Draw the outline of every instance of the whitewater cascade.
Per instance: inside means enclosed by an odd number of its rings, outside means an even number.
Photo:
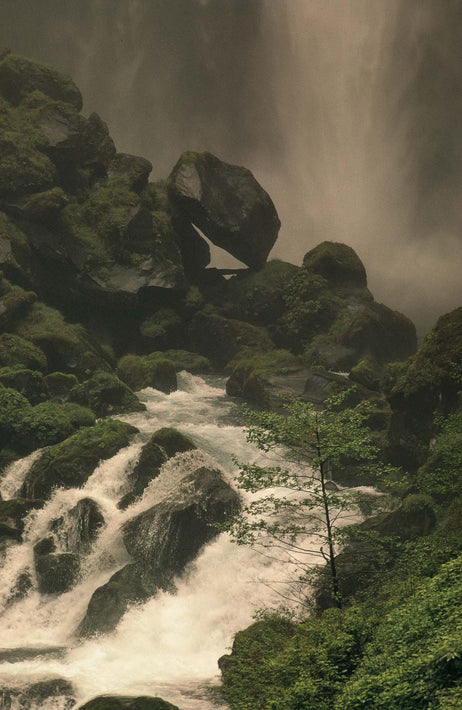
[[[4,561],[0,584],[0,686],[25,685],[44,679],[61,677],[72,682],[77,693],[78,705],[99,694],[158,695],[186,710],[214,708],[204,687],[217,682],[217,659],[229,650],[234,633],[250,624],[255,609],[277,603],[276,593],[258,580],[282,579],[281,563],[262,556],[249,548],[236,546],[224,533],[203,548],[195,561],[177,582],[177,594],[163,593],[127,611],[114,633],[78,642],[74,634],[93,592],[130,560],[119,533],[122,524],[150,506],[173,488],[185,467],[195,468],[199,465],[220,466],[230,480],[235,468],[232,457],[257,462],[262,454],[246,441],[244,430],[234,422],[232,412],[235,404],[224,392],[224,380],[214,377],[205,379],[181,372],[178,391],[168,395],[149,388],[140,393],[148,411],[120,417],[139,428],[140,433],[132,444],[99,465],[82,489],[57,489],[43,509],[34,511],[27,517],[23,544],[12,546]],[[41,595],[34,586],[23,599],[11,604],[8,599],[19,575],[25,569],[33,570],[33,545],[50,532],[50,524],[84,497],[94,499],[103,512],[105,524],[85,559],[79,582],[69,591],[60,595]],[[124,511],[117,508],[126,479],[149,436],[162,426],[174,426],[192,439],[200,449],[178,455],[164,464],[160,476],[149,485],[141,499]],[[3,498],[12,498],[39,452],[35,453],[9,467],[0,485]],[[43,710],[64,708],[55,698],[39,706]],[[13,649],[22,649],[11,663]]]

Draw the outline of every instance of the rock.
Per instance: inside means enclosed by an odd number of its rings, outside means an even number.
[[[140,332],[143,339],[147,344],[147,349],[152,352],[154,350],[163,350],[167,347],[174,348],[184,345],[186,337],[184,322],[175,310],[171,309],[161,309],[147,318],[141,323]]]
[[[168,190],[169,198],[175,209],[196,226],[215,244],[224,249],[241,261],[251,267],[259,267],[264,263],[276,240],[280,226],[280,222],[274,206],[269,196],[258,183],[250,171],[241,167],[224,163],[210,153],[187,152],[182,155],[168,178]]]
[[[281,409],[288,397],[303,397],[305,384],[309,371],[305,369],[298,358],[288,351],[284,350],[272,350],[268,352],[260,353],[244,348],[237,355],[227,366],[227,370],[231,370],[231,375],[226,384],[227,395],[240,397],[249,402],[270,408]],[[281,400],[280,395],[284,395]]]
[[[144,411],[146,408],[144,404],[140,402],[136,396],[128,386],[111,373],[102,371],[94,374],[91,379],[85,381],[84,383],[76,385],[69,394],[69,401],[91,408],[98,417],[104,417],[116,414],[133,412],[138,411]]]
[[[24,338],[10,333],[5,333],[0,336],[0,365],[3,367],[21,366],[26,369],[45,371],[47,368],[47,357],[40,348]]]
[[[188,219],[177,211],[173,209],[172,220],[172,226],[178,238],[181,254],[186,276],[193,277],[198,272],[206,268],[210,262],[211,258],[210,248],[207,242],[200,235]]]
[[[140,192],[147,185],[148,177],[152,170],[152,163],[144,158],[123,153],[116,153],[112,158],[108,166],[108,178],[117,178],[127,182],[131,189],[136,192]]]
[[[68,199],[66,194],[60,187],[53,187],[52,189],[41,192],[35,193],[9,203],[6,206],[10,213],[17,214],[28,219],[35,220],[46,223],[53,222],[68,203]]]
[[[107,583],[96,589],[91,598],[85,615],[76,632],[79,637],[87,637],[103,633],[109,633],[114,630],[126,611],[129,604],[146,601],[151,595],[153,591],[152,585],[146,586],[142,576],[136,565],[132,563],[127,565],[114,574]]]
[[[122,533],[125,545],[141,572],[157,586],[168,589],[172,585],[173,577],[183,571],[185,566],[194,559],[201,547],[215,537],[218,533],[217,525],[221,524],[238,511],[240,504],[238,495],[223,478],[219,471],[209,469],[204,466],[183,475],[173,490],[155,505],[125,523],[122,529]]]
[[[349,374],[349,379],[364,386],[373,391],[380,391],[381,389],[383,374],[383,367],[381,367],[370,357],[365,357],[354,367],[351,370]]]
[[[150,444],[154,445],[155,444],[163,448],[169,458],[175,456],[176,454],[197,449],[197,447],[190,438],[173,428],[169,427],[165,427],[155,431],[150,440]]]
[[[78,503],[65,514],[52,522],[50,528],[54,534],[58,537],[62,547],[68,552],[81,554],[89,552],[93,543],[98,535],[105,522],[102,512],[98,504],[92,498],[82,498]]]
[[[10,103],[17,104],[27,94],[37,90],[58,101],[62,101],[71,104],[79,112],[82,107],[82,98],[79,90],[70,78],[60,73],[51,67],[14,54],[10,54],[0,62],[0,92]]]
[[[207,373],[211,372],[212,368],[211,364],[208,358],[198,354],[198,353],[181,350],[166,350],[164,353],[165,357],[172,361],[177,372],[185,370],[192,374],[197,373]]]
[[[98,164],[107,168],[116,151],[115,145],[109,134],[108,128],[106,124],[97,113],[92,113],[88,118],[83,120],[81,131],[81,140],[83,151],[83,160],[86,165],[91,164],[93,165]],[[99,175],[101,177],[106,175]]]
[[[135,501],[144,491],[149,482],[154,479],[159,475],[161,466],[168,459],[164,449],[155,441],[154,434],[149,441],[143,448],[141,452],[140,457],[132,472],[129,474],[127,482],[129,489],[118,504],[119,509],[125,509]]]
[[[260,352],[270,351],[274,349],[274,345],[266,331],[243,321],[225,318],[217,314],[201,311],[194,316],[189,325],[189,331],[192,345],[195,349],[209,358],[213,364],[219,367],[224,367],[242,348],[250,348]]]
[[[37,461],[33,464],[26,477],[21,490],[21,494],[29,498],[48,498],[54,487],[79,487],[83,485],[101,460],[111,458],[122,448],[129,444],[132,436],[137,432],[136,428],[119,421],[107,420],[99,422],[94,426],[84,428],[64,441],[45,450]]]
[[[27,369],[0,368],[0,384],[4,387],[14,389],[25,396],[31,404],[35,405],[41,402],[48,397],[48,389],[46,381],[41,373]]]
[[[57,707],[61,710],[71,710],[76,704],[76,695],[72,684],[68,681],[61,678],[46,680],[28,684],[21,682],[16,684],[5,681],[0,681],[0,691],[4,710],[14,710],[19,707],[22,710],[37,710],[37,708],[44,708],[46,703],[49,707]]]
[[[284,300],[285,290],[290,282],[299,271],[299,267],[279,260],[270,260],[259,271],[244,271],[229,279],[228,284],[228,294],[225,306],[226,313],[229,317],[249,322],[255,325],[272,325],[282,316],[286,309],[286,305]]]
[[[45,380],[50,399],[58,401],[63,401],[67,400],[70,392],[74,387],[78,385],[78,380],[75,375],[67,373],[53,372],[45,376],[44,380]]]
[[[80,708],[80,710],[179,710],[179,708],[164,700],[158,697],[142,696],[135,697],[121,696],[100,696],[91,700]]]
[[[20,287],[15,285],[11,285],[7,280],[3,279],[0,285],[0,330],[12,330],[20,319],[28,314],[33,305],[37,300],[37,296],[34,292],[26,291]]]
[[[133,390],[139,390],[148,387],[152,387],[168,394],[177,389],[177,381],[175,367],[171,360],[165,358],[163,352],[156,352],[146,356],[125,355],[118,363],[117,372],[118,377]]]
[[[81,154],[81,118],[77,112],[70,106],[65,104],[47,104],[40,112],[37,123],[42,133],[47,138],[47,153],[59,169],[63,165],[64,170],[69,171],[71,166],[66,164],[66,162],[72,165],[76,165],[79,161]]]
[[[306,254],[303,260],[303,267],[325,278],[331,288],[335,290],[354,289],[365,289],[367,285],[367,278],[365,269],[363,264],[353,249],[342,243],[324,241]]]
[[[45,538],[34,546],[34,556],[35,568],[39,592],[43,594],[61,594],[70,590],[74,585],[78,578],[80,570],[80,560],[78,555],[71,553],[54,553],[55,546],[52,538]]]
[[[33,510],[42,508],[45,501],[37,500],[29,500],[22,498],[14,498],[9,500],[0,500],[0,534],[15,540],[21,541],[23,530],[24,532],[24,518]]]

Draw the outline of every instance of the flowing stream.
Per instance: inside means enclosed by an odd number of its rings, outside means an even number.
[[[249,548],[234,545],[224,533],[204,547],[194,562],[177,582],[177,594],[164,593],[127,611],[114,633],[84,641],[77,641],[74,632],[85,613],[91,594],[129,560],[119,532],[122,524],[153,504],[168,488],[173,488],[180,471],[203,464],[221,467],[230,481],[234,472],[233,455],[244,461],[257,461],[261,454],[246,441],[242,427],[236,425],[233,416],[234,402],[225,395],[222,379],[212,377],[204,379],[181,372],[178,391],[168,395],[149,388],[140,393],[148,411],[120,417],[138,427],[140,433],[132,444],[98,466],[82,489],[57,490],[42,510],[32,512],[27,519],[23,544],[12,546],[4,561],[0,584],[0,686],[28,684],[46,678],[63,678],[72,682],[77,694],[78,705],[99,694],[157,695],[179,706],[181,710],[216,708],[206,687],[219,683],[217,659],[229,651],[234,633],[250,624],[256,609],[277,603],[277,595],[263,580],[280,580],[283,575],[280,561],[270,559]],[[84,496],[95,500],[103,512],[105,524],[85,560],[80,580],[71,590],[60,595],[41,595],[33,585],[26,597],[11,605],[8,600],[19,573],[25,569],[33,570],[33,545],[48,533],[50,523],[71,508]],[[142,498],[126,510],[119,510],[116,505],[123,492],[127,475],[133,467],[144,443],[154,431],[163,426],[174,426],[194,440],[200,450],[178,455],[164,464],[160,476],[148,486]],[[4,499],[13,497],[38,453],[34,454],[8,468],[0,487]],[[45,710],[64,708],[56,699],[37,706]]]

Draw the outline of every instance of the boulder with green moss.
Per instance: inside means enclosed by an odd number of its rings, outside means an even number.
[[[76,385],[69,393],[69,401],[88,407],[95,412],[98,417],[105,417],[110,415],[145,410],[145,405],[141,403],[129,387],[117,377],[113,373],[102,371],[95,373],[92,377],[81,384]]]
[[[81,707],[81,710],[179,710],[179,708],[159,697],[143,696],[113,696],[107,695],[94,698]]]
[[[210,153],[187,152],[182,154],[169,177],[168,182],[169,199],[177,210],[202,231],[213,243],[227,251],[248,266],[257,267],[263,264],[275,242],[280,228],[280,222],[275,208],[269,196],[256,180],[250,171],[241,167],[225,163]]]
[[[249,270],[241,272],[228,281],[228,293],[225,308],[228,316],[257,325],[270,325],[275,323],[284,313],[286,309],[286,304],[284,299],[286,288],[299,271],[299,267],[279,260],[270,260],[258,271]]]
[[[9,333],[0,334],[0,365],[3,367],[11,367],[20,366],[23,368],[42,371],[46,371],[48,365],[46,356],[42,349],[30,341],[19,335]]]
[[[191,373],[209,373],[212,369],[210,360],[206,357],[197,353],[183,350],[166,350],[164,353],[165,357],[172,361],[177,372],[185,370]]]
[[[72,389],[78,385],[78,380],[76,376],[69,373],[53,372],[48,374],[44,378],[50,399],[59,401],[63,401],[67,400]]]
[[[48,498],[55,487],[79,487],[83,485],[96,467],[100,461],[113,457],[122,447],[128,446],[132,438],[137,431],[135,427],[119,421],[105,420],[93,426],[84,428],[62,442],[45,450],[37,461],[33,464],[26,477],[21,490],[23,496],[29,498]]]
[[[108,177],[112,179],[117,178],[127,183],[131,189],[139,193],[143,188],[147,187],[148,177],[152,170],[152,165],[150,161],[142,157],[121,153],[117,153],[112,157],[108,167]]]
[[[264,328],[254,326],[247,322],[226,318],[213,312],[201,311],[194,316],[189,325],[189,332],[191,343],[198,352],[208,357],[213,364],[219,367],[223,367],[244,348],[252,349],[260,353],[274,349],[274,344]]]
[[[166,393],[169,393],[177,389],[177,382],[175,366],[171,360],[165,357],[162,352],[154,352],[147,356],[125,355],[119,362],[117,368],[117,374],[120,379],[132,389],[136,391],[147,387],[151,387]]]
[[[0,330],[2,331],[14,329],[16,323],[22,318],[26,316],[34,304],[37,300],[36,292],[26,291],[17,285],[13,285],[7,280],[3,278],[0,281]]]
[[[72,373],[80,377],[87,375],[96,370],[109,370],[110,367],[102,351],[82,326],[68,324],[60,312],[41,303],[35,303],[26,316],[15,327],[15,333],[22,338],[26,339],[46,354],[50,370]]]
[[[141,322],[140,331],[143,341],[150,350],[162,350],[168,347],[172,348],[184,346],[186,338],[185,325],[182,319],[174,309],[160,309]]]
[[[0,368],[0,384],[4,387],[13,389],[19,392],[25,396],[31,404],[36,405],[48,398],[49,393],[47,383],[42,373],[28,369],[4,368]]]
[[[191,438],[175,429],[170,427],[164,427],[154,432],[149,442],[161,446],[168,457],[172,457],[179,453],[195,450],[197,447],[194,443]]]
[[[240,397],[252,403],[271,408],[279,408],[283,406],[283,398],[289,396],[303,396],[308,372],[299,359],[287,350],[276,350],[260,353],[248,348],[244,348],[229,362],[226,369],[231,374],[226,384],[227,395]]]
[[[10,54],[0,62],[0,93],[11,103],[16,104],[20,102],[24,96],[36,90],[40,91],[53,99],[72,104],[79,112],[82,107],[82,98],[80,92],[72,80],[51,67],[18,55]]]
[[[366,272],[363,264],[353,249],[347,245],[342,243],[325,241],[311,250],[304,256],[303,265],[309,271],[319,275],[326,280],[330,288],[336,291],[347,289],[357,289],[364,290],[367,286]]]

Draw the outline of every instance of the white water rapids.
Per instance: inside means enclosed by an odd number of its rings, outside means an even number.
[[[205,547],[183,577],[177,581],[177,594],[163,594],[128,610],[114,633],[86,641],[77,641],[73,635],[85,613],[91,594],[129,560],[119,532],[122,524],[157,501],[168,489],[174,487],[178,474],[184,467],[218,463],[231,479],[234,470],[233,455],[244,461],[256,461],[261,454],[245,440],[245,432],[233,422],[231,414],[234,403],[224,393],[222,381],[215,378],[202,379],[182,372],[179,377],[179,390],[169,395],[150,389],[140,393],[148,411],[122,417],[141,430],[135,442],[98,467],[82,489],[57,490],[42,510],[32,512],[27,519],[23,545],[13,545],[4,562],[0,581],[0,649],[63,647],[61,654],[0,663],[0,685],[26,684],[46,678],[60,677],[72,681],[77,693],[78,705],[99,694],[157,695],[179,706],[181,710],[217,708],[209,699],[205,686],[218,682],[217,658],[229,651],[235,633],[249,625],[256,609],[277,603],[276,594],[258,580],[280,580],[283,576],[281,564],[260,555],[249,548],[236,546],[225,533]],[[49,524],[85,497],[92,497],[102,509],[106,523],[85,560],[80,583],[62,595],[41,595],[33,587],[22,601],[5,605],[19,573],[26,568],[33,570],[33,545],[49,532]],[[191,437],[201,450],[179,455],[165,464],[158,479],[149,485],[141,500],[123,511],[116,507],[127,477],[149,436],[162,426],[173,426]],[[3,498],[13,497],[37,454],[10,466],[0,485]],[[43,704],[40,708],[59,708],[54,704]]]

